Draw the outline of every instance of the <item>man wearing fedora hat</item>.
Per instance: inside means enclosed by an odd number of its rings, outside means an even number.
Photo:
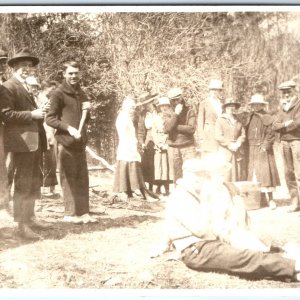
[[[275,140],[275,136],[272,129],[273,117],[265,111],[265,107],[269,103],[264,100],[263,94],[256,94],[252,96],[249,104],[252,110],[247,121],[246,128],[247,143],[249,148],[248,173],[248,180],[260,183],[262,196],[272,210],[276,208],[276,204],[273,199],[273,192],[276,186],[280,185],[279,177],[274,157],[273,144]]]
[[[197,132],[198,138],[199,148],[201,155],[205,155],[209,153],[213,153],[217,151],[219,147],[219,145],[215,138],[215,124],[218,117],[222,114],[223,92],[223,81],[216,79],[212,79],[209,84],[208,88],[209,92],[208,98],[200,103],[199,105],[197,121]]]
[[[296,83],[291,80],[290,81],[286,81],[279,85],[279,89],[282,93],[281,105],[282,106],[276,117],[275,121],[273,125],[273,129],[280,134],[280,138],[283,148],[283,154],[285,170],[285,177],[291,199],[291,204],[288,210],[290,212],[294,212],[300,210],[300,133],[300,101],[296,91]]]
[[[173,175],[174,183],[176,183],[176,180],[182,177],[182,165],[185,160],[192,158],[196,156],[196,151],[194,135],[196,128],[196,114],[193,108],[187,106],[183,97],[183,89],[176,87],[170,89],[167,93],[167,97],[169,98],[171,105],[174,111],[171,117],[165,120],[165,132],[168,133],[168,141],[170,160],[170,168],[174,168],[171,172]]]
[[[19,233],[22,237],[30,239],[38,239],[40,236],[31,229],[38,228],[42,229],[49,228],[49,224],[38,220],[34,216],[34,208],[35,200],[40,197],[40,189],[42,182],[42,174],[39,165],[39,161],[41,152],[46,146],[46,138],[44,129],[42,125],[42,121],[45,115],[44,111],[38,108],[27,86],[26,79],[30,74],[33,67],[39,63],[39,59],[31,54],[28,49],[22,49],[8,60],[8,64],[13,70],[13,76],[3,84],[1,99],[1,117],[5,124],[5,151],[13,153],[14,175],[13,173],[14,189],[13,199],[14,201],[14,217],[18,224]]]

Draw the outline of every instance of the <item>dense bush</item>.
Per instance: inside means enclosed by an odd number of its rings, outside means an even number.
[[[251,93],[262,92],[270,102],[271,109],[276,109],[279,96],[277,86],[281,81],[293,78],[297,79],[300,67],[295,62],[300,47],[296,33],[299,14],[285,13],[242,12],[194,13],[161,13],[107,13],[95,14],[89,13],[81,14],[77,13],[1,14],[1,30],[3,45],[12,54],[20,47],[29,47],[41,60],[36,73],[41,78],[60,79],[61,75],[60,69],[63,62],[68,59],[76,59],[82,63],[83,71],[82,85],[93,103],[92,113],[93,117],[90,128],[90,143],[99,154],[111,162],[115,159],[116,138],[114,128],[115,117],[121,100],[128,93],[138,95],[146,91],[164,93],[172,86],[180,86],[185,88],[185,96],[190,104],[197,104],[206,97],[208,81],[213,77],[224,79],[227,97],[233,97],[244,103],[249,101]]]

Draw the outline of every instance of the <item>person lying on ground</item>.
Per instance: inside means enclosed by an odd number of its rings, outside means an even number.
[[[183,166],[183,176],[167,201],[165,230],[166,240],[165,244],[161,246],[155,256],[162,254],[172,245],[180,255],[186,266],[197,271],[214,271],[232,274],[245,277],[286,279],[300,280],[300,262],[294,253],[272,253],[272,246],[265,245],[248,227],[248,216],[241,200],[229,185],[224,182],[224,176],[231,164],[217,154],[206,155],[205,160],[192,159],[185,162]]]

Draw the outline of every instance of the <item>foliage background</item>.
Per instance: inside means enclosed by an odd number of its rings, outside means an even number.
[[[293,79],[297,81],[300,68],[297,59],[300,47],[298,30],[300,17],[300,13],[264,12],[162,13],[74,13],[0,14],[0,30],[2,38],[2,45],[12,56],[20,47],[29,47],[41,60],[36,72],[39,79],[61,79],[60,69],[63,62],[70,59],[75,59],[82,63],[83,71],[82,85],[93,103],[92,112],[93,118],[89,128],[91,145],[99,155],[111,162],[115,162],[116,137],[114,126],[117,111],[120,103],[126,94],[139,95],[146,91],[164,93],[173,86],[179,86],[185,88],[185,97],[189,104],[196,105],[207,96],[207,85],[210,79],[219,78],[223,80],[226,88],[226,97],[232,97],[246,104],[254,92],[263,93],[270,104],[270,110],[276,111],[280,96],[277,89],[278,84],[284,80]]]

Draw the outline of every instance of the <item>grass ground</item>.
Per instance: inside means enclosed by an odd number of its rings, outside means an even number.
[[[97,194],[91,191],[91,209],[99,219],[99,223],[78,225],[65,224],[61,222],[63,215],[63,204],[62,199],[43,199],[37,203],[37,215],[53,223],[53,228],[47,231],[40,232],[44,239],[36,242],[27,242],[14,235],[12,238],[0,241],[0,288],[69,288],[124,289],[232,289],[300,288],[300,283],[275,281],[271,280],[249,280],[224,274],[197,272],[187,269],[180,261],[170,260],[170,253],[154,259],[150,259],[150,251],[162,238],[163,211],[164,201],[146,203],[137,200],[131,208],[117,208],[106,203],[106,197],[110,192],[112,175],[92,176],[92,185],[101,184],[96,187]],[[284,200],[278,200],[279,207],[273,211],[267,208],[250,211],[253,230],[264,240],[280,246],[289,241],[300,243],[300,213],[287,214]],[[1,225],[3,231],[14,234],[14,223]],[[95,213],[103,208],[107,208],[105,213]]]

